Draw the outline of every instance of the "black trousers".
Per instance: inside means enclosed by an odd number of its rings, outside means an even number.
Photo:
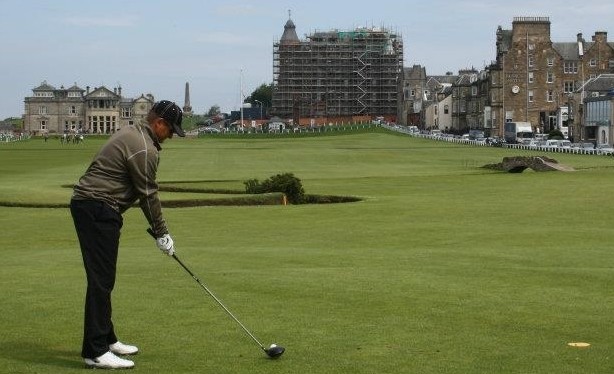
[[[120,233],[123,222],[122,216],[104,202],[89,200],[78,200],[72,199],[70,206],[71,212],[80,244],[87,281],[87,288],[85,302],[84,331],[81,356],[85,358],[95,358],[107,352],[110,344],[117,342],[112,320],[111,294],[115,285],[116,270]]]

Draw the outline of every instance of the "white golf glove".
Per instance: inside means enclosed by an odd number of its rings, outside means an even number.
[[[170,235],[168,234],[164,234],[163,236],[156,239],[156,243],[158,247],[163,253],[168,255],[171,256],[175,253],[174,247],[174,243]]]

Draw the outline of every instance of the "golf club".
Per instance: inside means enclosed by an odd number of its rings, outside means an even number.
[[[279,357],[285,352],[285,348],[272,343],[267,349],[234,315],[208,288],[205,284],[201,282],[199,278],[178,258],[176,254],[171,255],[201,287],[205,290],[207,294],[211,296],[234,321],[250,336],[269,357],[275,359]],[[155,240],[155,235],[152,229],[148,227],[147,231]]]

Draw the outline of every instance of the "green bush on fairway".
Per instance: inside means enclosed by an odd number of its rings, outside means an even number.
[[[254,194],[277,192],[283,193],[291,204],[300,204],[304,202],[305,193],[300,179],[296,177],[291,173],[283,173],[281,174],[277,174],[261,182],[257,179],[251,179],[244,182],[247,193]]]
[[[260,350],[175,262],[160,253],[145,231],[147,223],[138,209],[130,209],[124,216],[113,308],[115,326],[121,339],[140,345],[135,368],[144,373],[352,373],[491,374],[612,373],[612,284],[614,280],[612,241],[614,203],[608,194],[614,179],[612,159],[598,156],[557,154],[552,157],[578,171],[512,174],[489,171],[481,167],[520,152],[497,148],[477,147],[419,139],[380,131],[314,137],[173,139],[164,144],[158,177],[162,186],[178,189],[160,191],[163,201],[244,197],[242,181],[292,170],[310,196],[352,196],[363,200],[356,204],[323,204],[189,207],[164,210],[181,259],[264,344],[278,343],[288,350],[279,361],[266,360]],[[0,278],[2,342],[0,371],[10,373],[80,373],[84,371],[79,357],[85,278],[71,217],[67,209],[0,207],[3,244]],[[72,190],[61,186],[75,184],[103,142],[93,137],[77,147],[35,140],[0,146],[0,199],[17,204],[67,204]],[[582,350],[566,344],[577,341],[592,343]],[[525,156],[540,155],[527,150]]]

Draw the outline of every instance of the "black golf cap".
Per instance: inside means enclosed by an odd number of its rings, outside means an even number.
[[[163,100],[155,103],[152,109],[159,117],[164,119],[171,127],[172,131],[180,137],[184,137],[185,133],[181,127],[182,121],[182,110],[173,102],[167,100]]]

